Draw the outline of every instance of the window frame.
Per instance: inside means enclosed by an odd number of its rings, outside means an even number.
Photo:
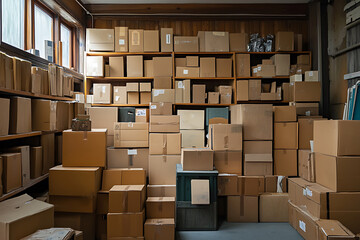
[[[59,25],[59,29],[58,33],[59,35],[59,41],[61,41],[61,25],[63,25],[70,31],[69,48],[69,64],[68,68],[73,68],[75,64],[73,63],[75,62],[74,59],[75,41],[75,34],[74,27],[69,24],[65,19],[61,18],[60,17]],[[62,58],[61,61],[62,63]]]

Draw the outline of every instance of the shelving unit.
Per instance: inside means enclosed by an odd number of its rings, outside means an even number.
[[[93,107],[149,107],[149,104],[92,104]]]
[[[17,139],[30,137],[39,136],[43,133],[40,131],[36,131],[32,132],[19,134],[12,134],[10,135],[0,136],[0,141],[4,141]]]
[[[54,96],[39,94],[34,94],[29,92],[16,90],[8,89],[4,88],[0,88],[0,94],[9,95],[23,96],[24,97],[38,98],[51,100],[66,101],[72,101],[75,99],[68,97],[62,97]]]

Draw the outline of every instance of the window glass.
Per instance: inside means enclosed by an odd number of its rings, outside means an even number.
[[[45,42],[46,40],[53,41],[52,33],[53,23],[53,18],[43,10],[39,7],[35,5],[34,11],[35,31],[35,48],[40,51],[40,56],[45,59]],[[48,60],[53,61],[53,60],[48,59]]]
[[[71,49],[70,48],[71,34],[71,30],[65,26],[66,25],[61,24],[61,31],[60,36],[61,34],[62,50],[62,65],[69,68],[70,66],[70,53]]]
[[[24,0],[2,0],[2,41],[21,49],[24,49],[24,8],[25,8],[24,4]]]

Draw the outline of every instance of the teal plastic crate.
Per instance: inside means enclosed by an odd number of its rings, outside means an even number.
[[[227,107],[223,107],[219,108],[206,108],[206,126],[209,126],[209,119],[216,118],[224,118],[229,120],[229,108]]]
[[[209,180],[210,199],[210,203],[216,202],[217,198],[217,180],[218,172],[217,170],[209,171],[184,171],[181,164],[177,164],[176,175],[176,197],[177,201],[187,201],[191,202],[191,180],[196,179],[205,180]]]

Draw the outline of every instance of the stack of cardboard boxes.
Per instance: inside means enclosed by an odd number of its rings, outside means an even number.
[[[204,110],[178,110],[177,113],[180,117],[180,131],[182,135],[182,140],[181,147],[185,148],[194,147],[204,147],[205,145],[205,137],[204,120],[205,114]]]

